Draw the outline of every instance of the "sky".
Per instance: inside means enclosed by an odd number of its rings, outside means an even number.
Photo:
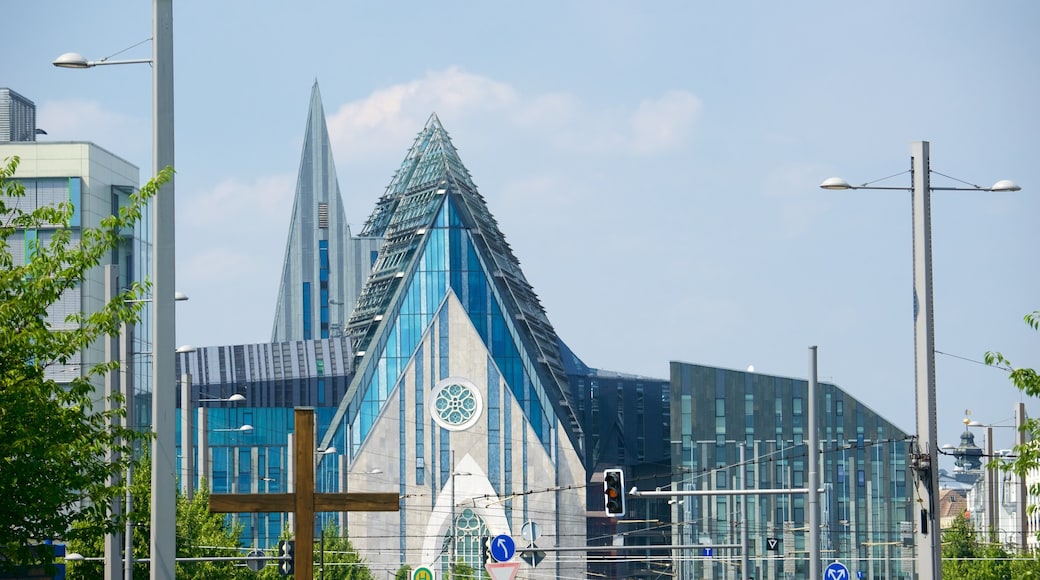
[[[817,186],[830,176],[883,186],[909,187],[910,147],[915,140],[931,142],[932,187],[988,186],[1000,179],[1015,179],[1023,191],[1010,193],[935,191],[931,202],[939,443],[958,444],[966,411],[982,423],[1012,425],[1014,404],[1024,401],[1031,416],[1040,416],[1040,403],[1017,392],[1005,372],[980,364],[986,351],[1001,350],[1016,366],[1040,367],[1040,334],[1028,328],[1022,316],[1040,308],[1040,149],[1040,40],[1034,32],[1040,9],[1036,1],[720,2],[656,1],[402,2],[227,0],[174,0],[177,288],[191,297],[177,306],[177,343],[201,346],[269,341],[311,88],[319,82],[349,224],[357,234],[430,113],[439,115],[559,334],[589,366],[668,379],[671,360],[805,379],[810,345],[818,347],[819,380],[836,384],[907,432],[915,430],[911,210],[909,193],[900,191],[824,191]],[[140,0],[2,0],[7,25],[0,39],[0,83],[35,101],[42,141],[92,141],[140,167],[142,181],[151,177],[151,74],[147,64],[60,70],[49,63],[70,50],[92,59],[150,58],[151,3]],[[995,445],[1010,448],[1013,430],[996,429]]]

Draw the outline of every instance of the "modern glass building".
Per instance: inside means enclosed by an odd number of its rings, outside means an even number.
[[[275,327],[273,344],[213,347],[178,356],[179,372],[191,375],[190,399],[181,418],[192,417],[193,462],[216,492],[276,492],[291,486],[292,468],[286,451],[294,434],[292,407],[313,406],[317,414],[316,485],[323,491],[393,491],[401,497],[400,512],[321,514],[315,525],[339,524],[378,576],[406,565],[431,565],[445,575],[454,561],[482,570],[482,539],[502,533],[541,550],[542,561],[525,564],[520,577],[733,578],[747,553],[754,578],[795,578],[807,575],[805,498],[792,493],[739,500],[726,495],[666,499],[629,498],[626,518],[607,518],[603,509],[602,470],[624,468],[628,485],[642,489],[731,490],[739,486],[780,489],[804,486],[810,456],[821,466],[823,557],[842,559],[865,578],[899,578],[912,572],[905,434],[833,385],[819,384],[820,449],[808,452],[807,381],[672,362],[669,380],[588,367],[561,341],[438,117],[430,116],[356,239],[344,223],[321,106],[315,84]],[[248,545],[271,547],[288,521],[287,515],[238,514]],[[349,285],[340,278],[365,273],[340,327],[335,307]],[[348,240],[365,240],[365,251],[347,250]],[[222,401],[232,394],[244,395],[243,402]]]
[[[910,437],[833,384],[817,383],[817,410],[820,449],[808,449],[808,381],[676,362],[671,362],[671,421],[672,463],[677,469],[671,485],[682,490],[790,489],[806,487],[809,462],[815,461],[820,475],[820,542],[823,561],[841,560],[856,577],[876,580],[913,577],[912,482],[908,482],[907,450]],[[687,496],[677,506],[674,523],[678,544],[704,548],[686,548],[673,555],[680,578],[730,578],[742,561],[742,549],[747,551],[751,577],[758,579],[804,578],[808,572],[807,496],[800,493],[740,497],[735,495]]]
[[[318,339],[342,335],[345,322],[350,316],[358,295],[375,259],[382,240],[377,237],[352,237],[340,192],[318,85],[315,81],[312,89],[291,219],[272,333],[272,342]]]
[[[404,565],[431,565],[446,573],[454,561],[482,570],[482,539],[503,533],[519,539],[526,523],[539,529],[538,547],[583,545],[586,532],[586,485],[580,421],[574,410],[558,338],[495,221],[436,115],[430,117],[366,223],[361,237],[382,242],[346,327],[347,337],[317,338],[326,328],[324,315],[310,319],[312,338],[261,345],[208,348],[179,357],[180,369],[192,375],[192,399],[184,416],[198,417],[197,406],[240,392],[247,400],[240,403],[214,401],[216,408],[206,407],[203,433],[193,435],[193,466],[207,477],[215,491],[271,491],[290,482],[285,451],[292,428],[292,407],[316,406],[318,423],[317,486],[324,491],[396,491],[402,498],[398,513],[323,514],[318,524],[338,522],[373,570],[392,572]],[[283,279],[283,300],[290,286],[310,292],[295,294],[303,312],[325,311],[340,269],[360,266],[321,259],[311,281]],[[549,576],[580,577],[585,574],[584,553],[547,554],[538,567]],[[269,547],[286,520],[240,514],[249,542]],[[321,256],[322,236],[328,236],[331,257],[332,236],[347,236],[346,227],[322,233],[321,212],[303,220],[299,194],[293,223],[319,232],[314,248]],[[294,242],[308,235],[291,235],[285,271],[294,270]],[[320,104],[313,98],[309,135],[320,117]],[[279,312],[275,334],[283,327],[288,306]]]
[[[178,396],[177,442],[180,450],[184,431],[188,429],[191,437],[192,483],[197,490],[205,482],[207,489],[215,493],[278,493],[291,491],[292,469],[290,454],[294,407],[315,407],[318,429],[327,428],[339,402],[345,394],[354,361],[347,339],[339,337],[332,339],[200,348],[194,352],[177,354],[177,366],[182,392],[187,389],[188,405]],[[245,513],[232,515],[234,522],[243,524],[243,544],[253,547],[270,547],[276,544],[289,522],[288,514],[278,513],[263,514]],[[178,470],[184,482],[184,453],[178,452]],[[321,523],[341,523],[326,517]],[[228,400],[239,394],[244,400]]]

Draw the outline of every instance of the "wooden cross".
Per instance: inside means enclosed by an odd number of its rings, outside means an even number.
[[[296,545],[294,553],[294,577],[303,580],[312,580],[313,574],[314,516],[316,512],[367,511],[399,511],[400,499],[398,493],[315,493],[314,461],[315,449],[315,421],[313,408],[296,408],[294,412],[295,428],[295,493],[247,494],[213,494],[209,496],[209,511],[216,513],[232,513],[291,512],[295,513],[293,534]]]

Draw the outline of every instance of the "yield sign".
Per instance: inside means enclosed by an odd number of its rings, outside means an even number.
[[[490,562],[485,564],[485,568],[492,580],[513,580],[515,577],[519,568],[519,562],[512,562],[492,563]]]
[[[769,551],[778,551],[779,541],[777,538],[767,538],[766,543],[766,549]]]

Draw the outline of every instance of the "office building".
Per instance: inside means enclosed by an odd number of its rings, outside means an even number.
[[[31,142],[36,140],[36,135],[43,132],[38,130],[36,124],[36,113],[35,104],[30,100],[10,89],[0,87],[0,143],[7,142]]]
[[[820,485],[820,551],[826,561],[841,560],[856,577],[876,580],[913,577],[913,526],[917,523],[907,462],[909,436],[833,384],[818,383],[816,394],[819,450],[808,450],[808,382],[803,380],[676,362],[671,363],[671,426],[673,490],[797,489],[806,487],[809,461],[816,460]],[[742,549],[747,552],[751,577],[758,579],[802,578],[808,574],[808,499],[805,493],[771,495],[725,495],[684,497],[674,513],[678,544],[704,547],[684,550],[674,556],[681,578],[728,578],[742,563]]]
[[[71,202],[74,210],[69,226],[73,243],[77,241],[83,228],[97,228],[104,217],[117,213],[120,206],[129,204],[129,196],[138,189],[139,171],[137,167],[95,144],[87,142],[0,142],[0,160],[16,156],[21,160],[14,176],[25,188],[26,196],[13,202],[25,211],[65,201]],[[108,300],[110,291],[125,288],[135,281],[142,282],[150,270],[150,225],[146,214],[132,232],[126,232],[119,246],[100,266],[89,271],[83,283],[66,291],[48,310],[48,322],[53,329],[69,328],[68,315],[79,312],[87,314],[101,309]],[[100,341],[65,363],[49,365],[44,376],[59,382],[68,382],[90,368],[105,361],[104,341]],[[147,425],[150,417],[150,375],[148,359],[135,356],[129,363],[134,369],[135,384],[140,385],[140,397],[135,397],[136,425]],[[16,266],[31,258],[27,251],[33,243],[45,245],[58,228],[54,226],[22,231],[8,239]],[[135,329],[133,351],[139,353],[149,351],[147,309],[151,306],[146,304],[141,323]],[[107,291],[108,276],[104,266],[113,266],[117,284]]]
[[[272,332],[272,342],[318,339],[341,335],[380,246],[381,238],[368,236],[352,237],[340,191],[318,84],[314,82],[312,89],[301,157]]]

